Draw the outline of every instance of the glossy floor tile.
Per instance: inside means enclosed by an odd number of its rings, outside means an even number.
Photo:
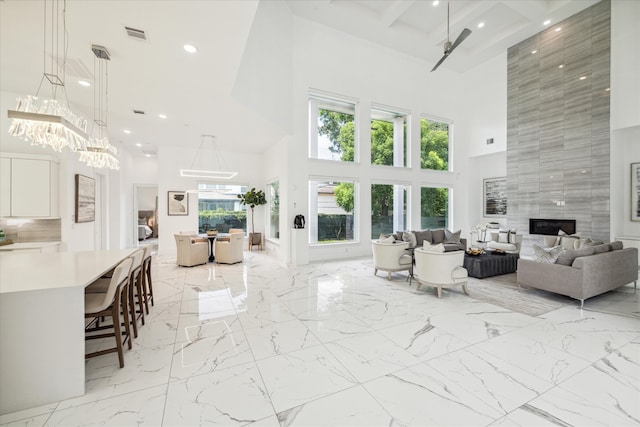
[[[588,300],[581,311],[572,300],[561,301],[558,308],[535,317],[525,309],[505,308],[474,298],[472,283],[467,297],[458,289],[445,290],[440,300],[433,289],[409,284],[404,273],[393,274],[392,281],[374,274],[370,257],[318,263],[293,268],[284,266],[263,252],[245,252],[244,263],[232,265],[206,265],[189,268],[176,267],[174,259],[153,257],[155,303],[131,350],[125,350],[125,368],[119,369],[115,353],[86,361],[86,395],[0,416],[0,426],[225,426],[248,425],[259,427],[312,426],[538,426],[640,425],[640,297],[631,285]],[[86,344],[93,350],[113,346],[107,338]]]

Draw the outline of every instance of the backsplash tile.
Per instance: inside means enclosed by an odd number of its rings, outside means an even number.
[[[61,218],[51,219],[25,218],[0,218],[0,226],[5,232],[6,237],[16,243],[61,241]]]

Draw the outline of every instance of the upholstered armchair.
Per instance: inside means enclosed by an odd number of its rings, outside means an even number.
[[[462,267],[464,260],[464,255],[465,251],[435,252],[430,251],[423,248],[416,248],[414,252],[416,267],[416,274],[419,283],[417,287],[419,289],[422,284],[438,288],[437,289],[438,298],[441,298],[442,288],[449,288],[460,285],[467,296],[467,270]]]
[[[215,243],[215,262],[220,263],[231,264],[241,262],[243,261],[243,247],[244,235],[243,231],[238,233],[231,233],[228,238],[217,239]]]
[[[200,238],[196,235],[184,234],[175,234],[174,236],[176,241],[177,251],[177,264],[180,266],[193,266],[207,263],[209,255],[209,246],[206,238]]]
[[[374,275],[376,275],[378,270],[380,270],[388,272],[388,280],[391,280],[391,276],[392,272],[408,270],[412,275],[413,269],[413,261],[411,255],[405,249],[409,248],[409,242],[401,242],[391,243],[372,241],[372,245],[374,265]]]

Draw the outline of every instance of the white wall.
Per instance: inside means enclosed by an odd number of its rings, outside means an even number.
[[[293,223],[293,219],[287,197],[287,190],[289,187],[289,180],[286,172],[287,162],[287,150],[286,150],[288,138],[284,138],[265,152],[263,158],[263,166],[264,170],[263,177],[263,183],[270,183],[279,180],[280,190],[280,220],[279,224],[280,238],[278,239],[270,238],[265,240],[265,247],[268,253],[284,263],[289,262],[289,249],[290,229]],[[261,220],[266,228],[269,223],[269,213],[265,206]]]

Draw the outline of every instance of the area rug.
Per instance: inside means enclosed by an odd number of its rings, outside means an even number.
[[[468,286],[469,297],[514,311],[515,312],[532,316],[538,316],[559,308],[565,305],[575,303],[574,299],[544,291],[525,287],[519,287],[517,283],[517,273],[508,274],[479,279],[469,277]]]

